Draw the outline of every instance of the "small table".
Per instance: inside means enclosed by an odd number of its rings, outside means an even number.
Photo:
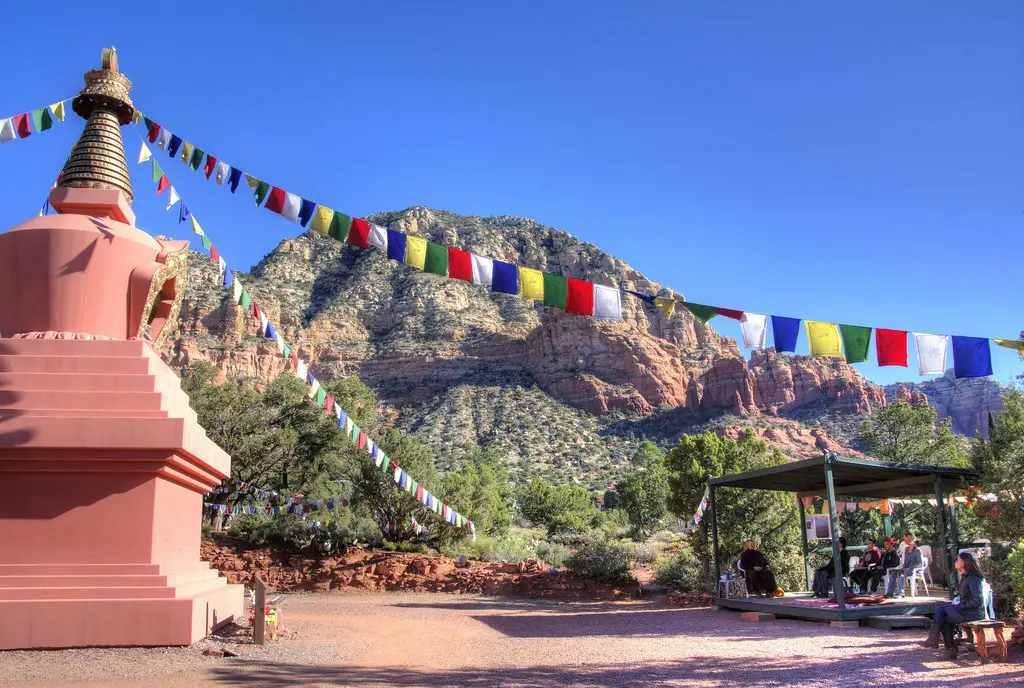
[[[981,663],[985,665],[989,660],[988,647],[984,630],[989,629],[993,631],[999,650],[999,658],[1004,660],[1008,657],[1007,645],[1003,633],[1006,624],[1000,621],[976,621],[960,623],[961,627],[969,637],[968,643],[973,639],[973,635],[977,633],[977,639],[973,643],[977,649],[981,658]]]
[[[723,576],[718,583],[718,589],[723,591],[725,600],[731,598],[730,593],[734,591],[737,598],[741,596],[748,597],[748,592],[745,584],[745,580],[737,578],[727,578]]]

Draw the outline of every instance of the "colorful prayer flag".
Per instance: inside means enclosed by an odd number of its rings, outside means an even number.
[[[159,124],[150,121],[150,125],[148,131],[148,139],[150,143],[156,143],[157,139],[158,139],[161,128]]]
[[[518,295],[519,291],[518,284],[518,271],[516,265],[502,261],[494,260],[492,263],[493,276],[492,274],[492,291],[502,293]]]
[[[176,158],[183,142],[183,139],[176,135],[172,135],[169,142],[166,145],[169,157],[172,158]],[[166,146],[159,146],[163,149]]]
[[[374,224],[370,226],[370,232],[368,238],[368,244],[386,252],[388,248],[388,230],[384,227]]]
[[[196,147],[193,151],[188,163],[189,167],[194,171],[197,171],[202,165],[204,155],[204,151]]]
[[[165,210],[170,210],[171,207],[181,199],[174,187],[170,185],[170,191],[167,203]]]
[[[940,375],[944,374],[946,367],[948,336],[922,333],[914,333],[919,370],[919,375]]]
[[[766,343],[767,323],[767,315],[754,313],[745,312],[740,321],[743,343],[745,348],[764,348]]]
[[[387,254],[388,258],[404,264],[406,255],[407,244],[406,234],[398,231],[387,229]]]
[[[594,285],[589,282],[568,278],[567,281],[567,289],[566,312],[576,314],[594,316]]]
[[[683,304],[693,315],[700,323],[705,324],[719,313],[717,307],[700,304],[688,302],[684,302]]]
[[[0,121],[0,143],[4,143],[16,139],[15,127],[12,118],[8,118]]]
[[[278,187],[272,186],[264,208],[272,212],[280,214],[282,211],[285,200],[286,191]]]
[[[369,223],[366,220],[359,218],[352,218],[351,223],[351,227],[348,232],[347,243],[363,249],[369,249],[369,244],[368,240],[370,231]]]
[[[320,205],[317,209],[312,221],[311,226],[312,230],[323,236],[327,236],[333,218],[334,212],[331,208]]]
[[[65,118],[65,113],[64,102],[59,102],[53,104],[49,106],[53,114],[59,121],[63,122]]]
[[[975,337],[953,336],[952,340],[953,344],[954,372],[956,378],[979,377],[992,375],[991,353],[988,339]]]
[[[179,160],[187,165],[188,165],[192,157],[194,151],[194,147],[190,142],[185,141],[182,147],[182,151]]]
[[[472,264],[472,283],[488,287],[492,286],[493,270],[493,262],[491,259],[471,254]]]
[[[32,111],[32,118],[34,127],[36,132],[39,132],[47,130],[53,126],[53,120],[48,107],[43,107]]]
[[[315,211],[317,206],[315,202],[309,200],[303,199],[299,213],[300,222],[301,226],[305,228],[311,219]]]
[[[594,294],[594,311],[593,315],[596,319],[618,321],[622,321],[621,306],[621,292],[618,288],[602,285],[593,284]]]
[[[405,264],[422,270],[426,259],[426,250],[427,240],[422,238],[406,235]]]
[[[231,167],[225,162],[221,161],[217,163],[216,170],[214,177],[217,184],[222,185],[228,178],[231,172]]]
[[[443,276],[447,276],[448,260],[448,254],[447,247],[427,241],[424,265],[424,271],[433,274]]]
[[[876,352],[879,366],[908,366],[907,341],[907,332],[877,328],[876,332]]]
[[[520,294],[524,299],[531,300],[544,300],[544,282],[543,273],[538,270],[520,266],[518,276],[520,287]]]
[[[566,305],[568,289],[567,280],[564,276],[547,273],[543,273],[543,302],[545,306],[565,309]]]
[[[141,146],[138,158],[137,164],[140,164],[146,161],[151,159],[152,155],[145,143],[141,143],[140,146]]]
[[[775,348],[777,352],[784,352],[795,353],[801,323],[800,319],[771,315]]]
[[[473,282],[473,257],[467,252],[449,247],[449,276],[455,279],[462,279],[463,282]]]
[[[1015,350],[1020,354],[1024,356],[1024,340],[1016,340],[997,338],[992,340],[999,346]]]
[[[284,203],[281,211],[281,215],[288,220],[293,222],[297,220],[302,201],[300,197],[295,194],[290,193],[286,193]]]
[[[328,236],[340,242],[346,242],[351,226],[352,218],[344,213],[334,211],[330,225],[328,229]]]
[[[206,179],[209,180],[215,169],[218,163],[217,159],[211,155],[207,154],[205,163],[204,167],[204,171]]]
[[[659,308],[663,313],[667,321],[672,319],[677,302],[675,299],[664,297],[653,297],[653,304]]]
[[[229,184],[231,192],[235,193],[240,182],[241,178],[243,174],[242,170],[232,167],[230,171]]]
[[[171,185],[166,175],[162,174],[159,179],[157,186],[157,195],[159,196],[164,190],[169,189]]]
[[[839,331],[835,323],[805,320],[809,342],[811,355],[817,357],[842,358],[842,344]]]
[[[255,205],[258,207],[262,205],[271,188],[269,184],[261,180],[257,180],[257,185],[254,194]]]
[[[855,363],[866,362],[868,357],[872,329],[868,327],[855,326],[849,325],[839,325],[844,349],[845,357],[848,363]]]

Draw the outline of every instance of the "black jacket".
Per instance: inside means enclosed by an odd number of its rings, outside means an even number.
[[[899,553],[895,548],[891,551],[883,551],[880,567],[884,571],[890,568],[900,568],[901,562]]]
[[[959,592],[960,602],[956,605],[948,605],[947,619],[949,623],[984,620],[985,614],[983,596],[983,580],[976,576],[971,575],[962,577],[959,583]]]
[[[846,549],[842,549],[840,553],[840,562],[842,570],[842,574],[845,576],[849,574],[850,570],[850,554]],[[824,565],[820,568],[829,571],[830,575],[834,569],[834,556]]]

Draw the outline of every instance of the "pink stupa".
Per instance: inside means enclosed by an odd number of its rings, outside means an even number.
[[[135,226],[131,185],[119,127],[132,121],[131,82],[118,72],[115,50],[104,49],[102,68],[85,74],[86,87],[73,102],[73,110],[88,121],[49,200],[57,215],[36,217],[0,235],[0,649],[191,644],[243,612],[243,592],[199,560],[202,495],[229,475],[230,457],[205,436],[175,375],[152,349],[176,318],[186,278],[187,241],[158,241]]]

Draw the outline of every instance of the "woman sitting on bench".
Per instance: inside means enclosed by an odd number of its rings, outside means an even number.
[[[955,565],[960,575],[958,600],[936,608],[928,639],[921,644],[934,649],[938,648],[939,635],[942,635],[950,659],[956,659],[957,651],[953,638],[954,626],[963,622],[984,620],[985,616],[983,596],[983,584],[984,578],[978,564],[970,552],[960,552]]]

